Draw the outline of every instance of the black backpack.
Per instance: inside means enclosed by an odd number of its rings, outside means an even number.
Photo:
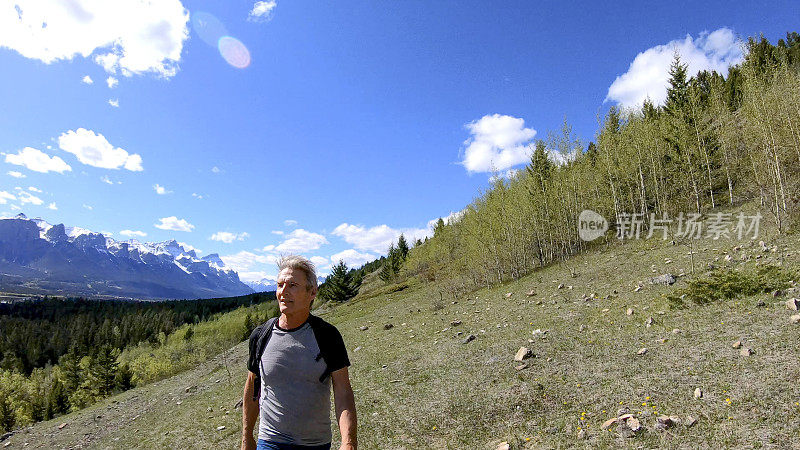
[[[350,365],[344,343],[340,333],[335,327],[317,316],[309,315],[307,321],[310,325],[318,345],[320,352],[314,360],[318,361],[321,357],[326,365],[326,369],[319,379],[322,383],[333,372]],[[253,400],[257,401],[260,395],[261,382],[259,364],[278,318],[274,317],[253,330],[250,337],[249,348],[248,370],[256,375],[254,383]]]

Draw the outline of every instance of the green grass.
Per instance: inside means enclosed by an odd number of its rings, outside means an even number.
[[[398,449],[407,448],[493,449],[502,440],[517,448],[599,447],[608,448],[785,447],[798,444],[796,424],[800,418],[800,347],[800,326],[790,324],[784,298],[762,293],[775,287],[773,280],[785,287],[800,265],[799,236],[764,235],[760,237],[779,250],[765,253],[754,242],[699,241],[692,259],[686,247],[659,240],[618,243],[574,258],[566,265],[550,266],[519,280],[457,297],[440,297],[438,285],[409,279],[401,292],[367,279],[363,293],[346,304],[322,308],[322,315],[342,332],[353,364],[350,371],[357,401],[360,448]],[[128,392],[83,411],[32,427],[31,431],[10,438],[15,447],[25,442],[44,448],[84,445],[93,448],[172,448],[190,445],[197,448],[236,448],[240,438],[241,409],[232,409],[239,397],[246,372],[246,343],[176,376]],[[647,430],[630,439],[600,429],[600,425],[624,406],[637,414]],[[675,427],[663,432],[654,431],[655,414],[698,418],[694,428]],[[670,308],[670,297],[679,292],[692,292],[698,285],[711,301],[684,301],[684,308]],[[523,370],[515,370],[514,354],[521,345],[531,348],[536,355]],[[648,278],[668,272],[680,276],[674,286],[651,285]],[[756,353],[746,358],[730,345],[737,339]],[[730,294],[708,294],[719,282],[732,288]],[[692,395],[698,386],[705,392],[701,400]],[[473,342],[461,344],[467,334],[478,336]],[[544,338],[531,332],[536,329],[548,330]],[[183,391],[189,385],[198,385],[197,393]],[[71,424],[60,432],[55,427],[63,421]],[[579,427],[586,431],[586,440],[578,438]],[[645,346],[649,351],[640,357],[636,352]],[[709,263],[719,268],[706,274]],[[743,279],[745,290],[734,292]]]

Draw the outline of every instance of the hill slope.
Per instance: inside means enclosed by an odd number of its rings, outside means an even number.
[[[342,331],[353,363],[351,373],[359,414],[359,437],[362,448],[494,448],[503,440],[517,448],[578,446],[715,447],[793,446],[799,442],[795,425],[800,418],[800,349],[797,345],[800,325],[790,324],[785,298],[764,294],[672,310],[663,295],[685,287],[688,276],[680,277],[674,286],[650,285],[649,278],[663,273],[690,274],[692,258],[699,274],[711,263],[724,269],[750,270],[763,263],[799,268],[798,236],[762,237],[770,248],[765,252],[756,242],[698,241],[691,259],[689,247],[659,240],[612,243],[607,248],[577,256],[565,264],[548,267],[516,282],[475,292],[456,300],[440,296],[437,285],[412,283],[402,292],[360,297],[322,314]],[[226,353],[231,381],[221,355],[193,370],[152,385],[140,387],[79,412],[20,431],[9,439],[14,449],[26,442],[34,448],[172,448],[189,445],[199,448],[236,448],[239,442],[241,410],[235,408],[245,375],[246,346],[242,343]],[[601,429],[601,424],[624,408],[637,415],[645,429],[631,437]],[[673,426],[664,431],[655,431],[656,415],[698,419],[694,426]],[[535,353],[519,371],[513,355],[523,345]],[[745,357],[731,345],[736,340],[755,352]],[[700,400],[693,395],[696,387],[704,391]],[[463,343],[469,334],[476,339]]]

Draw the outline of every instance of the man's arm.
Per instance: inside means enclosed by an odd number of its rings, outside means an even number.
[[[336,371],[331,374],[333,386],[335,407],[337,420],[341,434],[341,450],[357,449],[357,421],[355,404],[353,391],[350,383],[348,369],[345,367]]]
[[[254,427],[259,415],[259,404],[253,397],[256,374],[252,372],[248,371],[248,376],[244,387],[242,408],[243,412],[243,421],[241,450],[256,450],[256,442],[253,436]]]

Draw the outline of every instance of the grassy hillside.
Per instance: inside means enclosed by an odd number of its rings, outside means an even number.
[[[349,348],[359,419],[359,438],[362,448],[417,448],[492,449],[505,440],[514,448],[569,447],[790,447],[800,442],[796,424],[800,418],[800,346],[800,324],[791,324],[785,300],[800,293],[790,288],[786,297],[762,293],[699,305],[687,300],[682,308],[672,308],[666,295],[686,293],[693,259],[696,275],[701,278],[711,263],[724,273],[754,273],[758,266],[775,265],[781,274],[793,274],[800,267],[799,236],[778,236],[762,229],[767,252],[755,241],[696,241],[692,258],[689,247],[660,240],[618,242],[538,271],[519,280],[452,299],[437,284],[408,281],[408,287],[394,293],[373,280],[365,280],[365,291],[349,303],[326,310],[322,316],[339,327]],[[87,409],[19,432],[6,441],[15,449],[29,443],[28,448],[237,448],[240,437],[241,409],[235,409],[245,375],[247,344],[240,344],[182,374],[115,396]],[[622,409],[637,415],[644,429],[628,438],[617,430],[603,431],[600,425]],[[690,415],[698,420],[694,426],[676,425],[659,432],[655,428],[657,414],[686,420]],[[679,277],[673,286],[650,285],[649,278],[668,272]],[[514,354],[524,345],[536,355],[522,363],[514,361]],[[731,346],[736,340],[754,352],[747,357]],[[695,388],[703,390],[702,398],[695,398]],[[463,344],[468,335],[476,338]]]

